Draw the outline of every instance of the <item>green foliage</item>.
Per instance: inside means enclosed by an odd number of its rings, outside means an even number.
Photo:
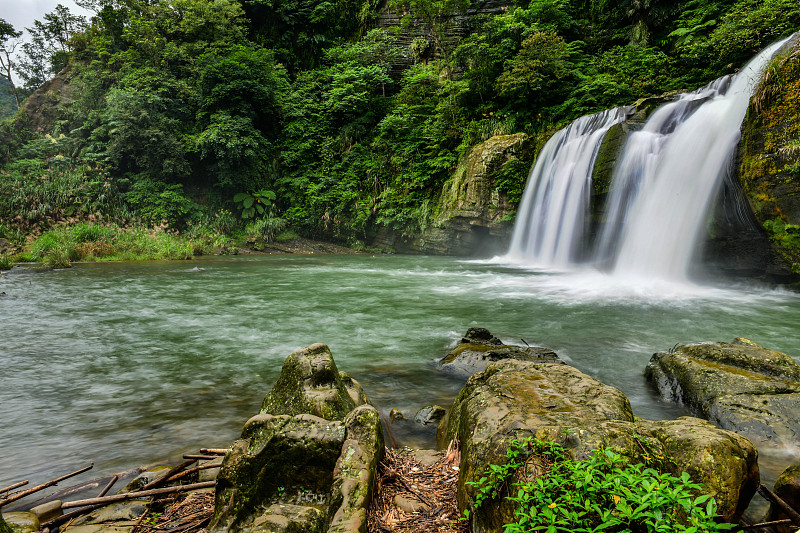
[[[115,224],[103,225],[80,223],[73,226],[62,226],[46,232],[33,242],[31,246],[32,258],[54,268],[62,268],[68,266],[73,261],[119,260],[190,259],[195,248],[191,242],[171,233],[140,227],[122,227]]]
[[[140,217],[154,224],[164,224],[169,227],[178,227],[184,224],[194,205],[192,201],[185,195],[181,184],[169,184],[142,177],[132,181],[130,190],[122,194],[122,198],[134,209],[138,212]]]
[[[772,240],[783,247],[796,252],[800,252],[800,226],[787,223],[780,218],[764,221],[764,227],[769,233]]]
[[[279,233],[285,228],[286,224],[282,218],[266,216],[268,217],[258,218],[247,224],[245,231],[248,242],[253,243],[255,249],[262,249],[268,243],[274,241]]]
[[[12,255],[5,253],[0,253],[0,271],[5,270],[9,270],[14,266],[14,261]]]
[[[484,476],[472,485],[476,486],[475,508],[502,495],[516,504],[515,522],[505,525],[505,533],[544,531],[549,533],[646,531],[651,532],[707,532],[729,530],[735,525],[716,523],[716,504],[708,494],[697,496],[703,486],[692,482],[686,472],[677,477],[629,460],[609,449],[599,449],[586,460],[572,461],[562,445],[538,439],[511,440],[503,465],[491,465]]]
[[[109,175],[101,168],[88,165],[65,162],[55,159],[48,163],[38,159],[23,159],[7,166],[6,173],[0,173],[0,219],[14,227],[35,234],[60,222],[72,219],[95,217],[104,214],[114,216],[118,214],[121,206],[113,183]]]
[[[273,212],[273,203],[276,198],[274,191],[264,189],[251,193],[239,193],[234,196],[233,200],[237,207],[241,209],[241,218],[246,219],[252,219],[258,216],[266,215],[271,216]]]

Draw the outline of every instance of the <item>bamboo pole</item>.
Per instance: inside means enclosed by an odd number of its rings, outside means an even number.
[[[204,454],[219,455],[225,455],[230,450],[226,449],[200,448],[200,452]]]
[[[64,480],[82,473],[91,469],[94,463],[92,463],[87,467],[47,482],[16,494],[15,495],[0,501],[0,507],[8,504],[34,493],[54,485]]]
[[[800,514],[796,511],[783,500],[775,494],[764,484],[760,484],[758,491],[764,498],[777,505],[783,513],[787,515],[792,521],[794,525],[800,526]]]
[[[200,483],[149,490],[145,490],[97,498],[64,502],[61,508],[69,508],[82,507],[92,505],[113,503],[133,499],[137,499],[151,496],[181,492],[214,487],[217,481],[209,481]]]

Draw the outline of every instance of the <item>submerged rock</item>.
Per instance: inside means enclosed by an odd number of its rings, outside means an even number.
[[[446,409],[437,405],[428,405],[419,410],[414,417],[415,423],[425,426],[431,426],[438,425],[441,420],[446,414]]]
[[[384,451],[383,434],[379,414],[375,408],[366,404],[366,396],[356,381],[338,371],[327,346],[316,344],[293,353],[287,358],[280,377],[265,399],[260,413],[246,422],[241,438],[233,444],[223,461],[217,477],[215,512],[208,530],[216,532],[366,532],[366,513],[376,481],[377,466]]]
[[[688,417],[673,421],[653,422],[634,419],[628,399],[618,389],[606,385],[567,365],[546,365],[514,360],[504,360],[490,365],[486,370],[471,377],[459,394],[452,408],[439,427],[438,443],[441,448],[456,437],[462,446],[458,494],[459,508],[472,508],[478,489],[468,484],[478,480],[491,465],[502,461],[510,439],[537,436],[562,443],[576,459],[584,458],[599,447],[610,447],[629,457],[640,456],[644,445],[650,453],[670,458],[665,463],[673,473],[688,472],[694,481],[704,484],[705,490],[716,498],[719,511],[726,521],[735,520],[745,509],[757,487],[759,478],[756,450],[750,442],[734,433],[716,428],[704,421]],[[473,528],[476,533],[502,530],[502,526],[513,519],[513,507],[507,502],[496,506],[483,506],[473,513]]]
[[[314,415],[327,420],[341,420],[357,405],[367,403],[367,397],[360,385],[346,374],[339,372],[328,347],[324,344],[315,344],[291,353],[284,363],[281,374],[273,387],[264,399],[260,412],[276,415],[295,415],[305,413]]]
[[[722,342],[689,344],[680,346],[668,353],[653,354],[645,374],[655,385],[663,397],[685,405],[696,414],[725,429],[733,430],[755,441],[794,445],[800,442],[800,366],[786,354],[764,348],[748,339],[738,338],[731,343]]]
[[[547,348],[530,346],[506,345],[484,328],[470,328],[467,333],[450,353],[439,361],[441,370],[452,375],[466,378],[480,371],[484,370],[493,362],[506,359],[512,359],[531,362],[563,364],[555,352]]]

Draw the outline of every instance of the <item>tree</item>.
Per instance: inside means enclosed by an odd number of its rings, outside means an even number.
[[[86,29],[87,23],[84,17],[72,14],[67,7],[58,4],[54,11],[44,15],[44,22],[36,19],[32,28],[25,28],[32,37],[31,41],[23,43],[22,48],[24,55],[19,61],[15,68],[23,79],[27,89],[34,90],[42,85],[53,75],[57,73],[66,66],[72,49],[71,44],[72,37],[77,33]]]
[[[15,30],[13,26],[4,19],[0,18],[0,65],[3,71],[3,76],[7,79],[16,102],[17,108],[19,108],[20,104],[19,96],[11,74],[12,66],[11,58],[19,41],[16,40],[21,36],[21,32]]]

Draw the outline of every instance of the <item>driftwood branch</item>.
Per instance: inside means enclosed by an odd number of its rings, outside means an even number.
[[[778,525],[790,525],[793,521],[790,519],[783,519],[779,520],[759,523],[740,527],[743,530],[758,529],[766,527],[770,527]]]
[[[89,499],[66,502],[62,503],[62,508],[72,508],[100,504],[106,504],[133,499],[138,499],[158,495],[175,493],[213,487],[217,481],[209,481],[200,483],[149,490],[144,490],[115,495]]]
[[[166,482],[169,483],[176,481],[201,470],[216,468],[220,468],[221,464],[215,463],[217,464],[206,464],[200,465],[184,471],[173,476],[167,479]]]
[[[64,480],[82,473],[93,468],[94,462],[87,467],[47,482],[16,494],[15,495],[0,501],[0,507],[8,504],[34,493],[54,485]]]
[[[796,511],[783,500],[775,494],[764,484],[760,484],[758,491],[763,497],[778,506],[782,512],[789,517],[794,525],[800,526],[800,514]]]
[[[7,493],[17,488],[27,485],[29,482],[29,480],[24,480],[24,481],[17,483],[14,484],[10,486],[2,488],[0,488],[0,493]]]
[[[53,530],[55,527],[72,520],[77,517],[95,510],[103,506],[101,504],[92,505],[94,506],[83,507],[62,515],[42,524],[41,526],[43,530],[46,529]],[[99,494],[98,498],[105,496],[108,492],[118,480],[119,476],[115,475],[103,489]]]
[[[225,455],[230,450],[226,449],[225,449],[203,448],[202,449],[201,447],[200,452],[204,454],[219,455]]]
[[[205,460],[210,460],[217,459],[219,455],[211,455],[191,454],[184,454],[183,457],[184,459]]]
[[[171,469],[163,475],[151,482],[143,486],[140,490],[147,490],[155,488],[164,483],[168,479],[172,476],[181,471],[196,461],[196,459],[191,459],[182,463]]]

